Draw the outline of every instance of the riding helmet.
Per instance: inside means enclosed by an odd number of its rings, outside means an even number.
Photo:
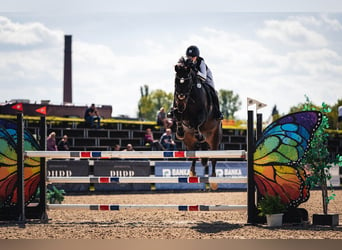
[[[200,52],[197,46],[191,45],[193,46],[188,47],[186,51],[186,56],[189,57],[189,56],[192,57],[196,57],[194,56],[198,57],[200,54]]]

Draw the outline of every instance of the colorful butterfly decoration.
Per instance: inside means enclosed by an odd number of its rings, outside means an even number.
[[[0,207],[14,206],[17,202],[17,155],[16,150],[17,138],[16,123],[5,119],[0,119]],[[25,203],[26,205],[35,197],[40,180],[40,158],[29,158],[24,159],[24,180],[25,186],[24,190],[25,194]],[[29,131],[25,129],[24,132],[24,150],[39,150],[39,145]]]
[[[256,142],[256,150],[254,154],[254,178],[258,191],[262,196],[269,195],[279,195],[283,203],[290,207],[296,207],[300,204],[308,200],[309,196],[309,187],[305,184],[306,176],[305,170],[298,165],[308,149],[312,138],[315,132],[321,123],[322,119],[322,113],[315,111],[304,111],[287,115],[277,120],[268,126],[264,131],[262,137]]]

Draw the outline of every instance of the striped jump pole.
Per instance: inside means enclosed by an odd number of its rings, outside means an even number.
[[[119,204],[121,205],[115,204],[48,204],[48,209],[55,210],[59,209],[63,210],[70,209],[82,209],[104,211],[115,211],[135,209],[156,209],[161,210],[161,209],[165,210],[188,211],[226,211],[243,210],[247,210],[247,205],[175,205],[169,204],[171,205],[149,204]]]
[[[235,177],[231,178],[225,177],[157,177],[153,176],[139,177],[138,176],[134,177],[99,177],[87,176],[85,177],[47,177],[47,182],[50,183],[110,183],[235,183],[233,184],[240,183],[247,183],[247,177]]]
[[[213,150],[211,151],[27,151],[23,154],[27,157],[61,158],[63,159],[74,158],[93,158],[106,159],[110,158],[129,159],[153,159],[176,158],[219,158],[242,159],[246,159],[246,152],[243,150]]]

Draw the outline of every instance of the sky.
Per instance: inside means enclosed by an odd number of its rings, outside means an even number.
[[[95,1],[67,0],[52,1],[34,0],[29,1],[11,0],[0,4],[0,103],[14,99],[30,99],[31,103],[49,99],[52,104],[63,104],[64,35],[72,35],[72,59],[73,103],[77,105],[112,105],[113,111],[112,116],[127,115],[136,118],[141,86],[148,84],[150,91],[161,89],[167,92],[173,92],[174,84],[174,65],[190,45],[197,45],[203,57],[213,73],[216,90],[230,90],[239,95],[242,105],[236,115],[237,119],[246,119],[247,97],[255,99],[268,105],[259,111],[268,117],[276,104],[279,113],[287,113],[291,107],[305,101],[305,95],[318,105],[324,102],[332,105],[342,98],[341,84],[342,80],[342,5],[336,0],[269,1],[271,0],[211,1],[160,1],[151,0],[139,1],[113,1],[99,0]]]

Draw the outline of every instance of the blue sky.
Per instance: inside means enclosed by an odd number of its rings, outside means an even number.
[[[342,8],[337,1],[278,1],[275,7],[273,1],[226,1],[222,4],[217,1],[187,1],[185,5],[180,1],[103,1],[30,1],[30,5],[23,1],[13,0],[4,2],[0,8],[0,102],[21,98],[33,101],[48,100],[55,104],[61,104],[63,100],[63,76],[64,34],[73,35],[73,103],[83,105],[91,103],[113,105],[113,116],[124,114],[135,118],[140,94],[140,86],[147,84],[151,90],[162,89],[169,92],[173,91],[174,72],[172,67],[184,53],[187,46],[194,44],[199,47],[202,55],[213,72],[216,88],[232,90],[239,95],[243,105],[237,116],[243,120],[246,116],[246,98],[251,97],[267,104],[261,111],[268,117],[274,104],[282,114],[288,112],[290,107],[304,101],[307,94],[317,105],[323,102],[334,104],[341,97],[342,61]]]

